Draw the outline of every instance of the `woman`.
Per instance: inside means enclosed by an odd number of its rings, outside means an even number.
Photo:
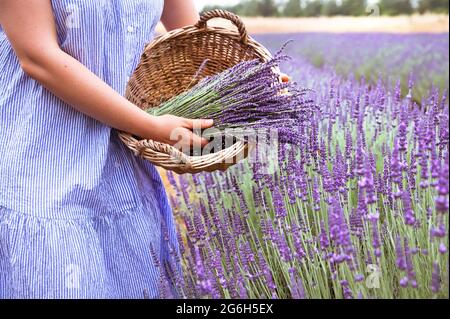
[[[170,137],[173,130],[182,131],[182,140],[191,143],[207,143],[190,131],[194,126],[206,128],[214,124],[208,120],[195,121],[171,116],[152,117],[123,97],[127,81],[138,63],[145,44],[151,40],[155,26],[160,18],[168,31],[195,22],[199,19],[191,0],[0,0],[0,277],[0,298],[125,298],[160,297],[161,278],[168,277],[165,270],[177,251],[175,231],[170,208],[158,173],[151,164],[136,157],[118,139],[117,130],[123,130],[142,137],[174,144]]]

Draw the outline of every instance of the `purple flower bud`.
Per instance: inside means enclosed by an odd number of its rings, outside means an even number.
[[[404,277],[402,278],[401,278],[399,283],[401,287],[406,288],[408,285],[408,277]]]
[[[433,263],[433,268],[431,284],[431,288],[433,293],[436,294],[440,291],[441,287],[440,271],[439,264],[436,262]]]
[[[416,223],[416,219],[414,215],[414,212],[411,206],[411,201],[410,197],[409,192],[405,190],[405,191],[402,192],[403,206],[405,222],[408,225],[412,226]]]
[[[413,281],[414,283],[416,279],[415,271],[414,270],[414,266],[412,261],[412,257],[407,238],[404,238],[404,247],[406,263],[406,267],[408,275],[408,278],[414,289]]]
[[[201,295],[206,296],[208,296],[212,294],[213,289],[212,284],[209,278],[208,277],[205,267],[204,267],[201,255],[200,250],[197,245],[196,247],[195,245],[195,260],[196,272],[198,277],[197,284],[197,288]]]
[[[448,198],[449,192],[449,155],[447,151],[444,163],[442,165],[440,173],[438,182],[436,187],[438,194],[435,201],[437,213],[438,212],[442,214],[447,214],[449,210],[449,196]]]
[[[430,235],[432,237],[440,238],[444,238],[446,236],[447,230],[445,225],[443,224],[445,223],[440,223],[439,227],[436,228],[434,227],[431,228]]]
[[[283,197],[279,188],[275,188],[274,190],[273,197],[273,203],[276,217],[279,218],[283,218],[287,216],[287,212],[286,211]]]
[[[447,248],[445,244],[441,242],[439,246],[439,253],[441,254],[445,254],[447,252]]]
[[[402,173],[402,168],[400,163],[398,142],[396,140],[394,146],[394,147],[391,158],[390,169],[390,176],[393,182],[399,185],[401,184],[403,178]]]
[[[398,268],[401,270],[406,270],[407,266],[406,265],[406,261],[403,248],[402,245],[401,239],[398,235],[396,242],[396,251],[397,259],[396,263]]]
[[[302,280],[295,275],[295,268],[294,271],[290,271],[290,283],[291,289],[292,299],[305,299],[305,292]]]
[[[351,289],[350,289],[348,281],[344,280],[343,279],[340,283],[342,287],[343,291],[344,298],[347,299],[353,299],[353,295]]]
[[[325,251],[329,246],[329,242],[328,235],[323,222],[321,222],[321,226],[320,241],[320,246],[323,251]]]

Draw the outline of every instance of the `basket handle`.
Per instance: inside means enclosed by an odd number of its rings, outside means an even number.
[[[200,16],[200,20],[198,22],[195,26],[200,29],[206,29],[208,21],[214,18],[222,18],[231,21],[238,29],[240,35],[240,39],[243,44],[247,44],[249,39],[248,33],[244,24],[240,17],[228,11],[217,9],[215,10],[209,11],[204,13]]]

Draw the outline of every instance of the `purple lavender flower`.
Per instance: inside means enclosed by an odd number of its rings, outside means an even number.
[[[399,148],[398,143],[396,140],[394,143],[394,147],[391,158],[390,169],[390,176],[391,180],[401,188],[401,184],[403,176],[402,175],[402,167],[400,161]]]
[[[291,268],[290,270],[289,268],[290,280],[290,284],[292,299],[305,299],[305,291],[302,280],[296,275],[296,271],[295,268]]]
[[[270,291],[271,291],[272,295],[276,295],[276,291],[277,287],[274,282],[273,279],[272,274],[268,265],[261,251],[258,251],[258,263],[260,270],[264,276],[265,282]]]
[[[444,163],[443,163],[436,188],[438,193],[436,200],[436,209],[439,213],[443,214],[447,214],[449,210],[449,201],[448,197],[449,193],[449,153],[447,152]]]
[[[416,157],[413,150],[412,149],[410,160],[410,164],[408,168],[408,182],[410,186],[410,190],[413,191],[416,189],[416,176],[417,172]]]
[[[212,294],[213,289],[211,281],[204,266],[201,255],[200,250],[198,246],[195,246],[195,260],[196,272],[198,277],[197,284],[197,288],[201,295],[208,296]]]
[[[280,253],[281,257],[284,262],[288,262],[292,261],[292,252],[287,242],[284,234],[280,234],[277,230],[276,232],[275,241],[277,245],[278,250]]]
[[[404,247],[406,263],[406,267],[408,278],[409,284],[410,282],[413,288],[417,288],[416,276],[412,260],[412,255],[409,246],[407,238],[405,238],[404,241]]]
[[[403,271],[407,269],[406,260],[404,252],[402,245],[402,242],[400,236],[398,236],[396,242],[396,251],[397,259],[396,263],[399,270],[403,270]]]
[[[273,197],[273,203],[276,217],[279,218],[283,218],[287,216],[287,214],[285,206],[283,197],[281,192],[279,188],[275,188],[274,190]]]
[[[408,286],[408,277],[404,277],[402,278],[401,278],[399,283],[402,288],[407,288]]]
[[[372,245],[374,249],[374,253],[376,257],[380,257],[381,256],[381,252],[380,248],[381,246],[379,233],[378,228],[378,218],[371,218],[372,228],[372,234],[373,238],[372,241]]]
[[[334,197],[331,200],[331,209],[329,213],[329,222],[330,238],[336,246],[336,250],[333,257],[332,261],[336,263],[347,262],[352,260],[353,249],[352,245],[349,231],[348,226],[343,215],[342,209],[338,201]]]
[[[216,253],[212,253],[211,265],[213,269],[215,269],[216,274],[219,281],[219,283],[223,289],[227,289],[228,287],[228,283],[225,277],[224,270],[221,259],[221,254],[220,252],[217,248],[215,252]]]
[[[298,225],[294,224],[294,225],[292,228],[292,233],[294,242],[295,252],[297,259],[301,261],[301,260],[307,256],[304,248],[300,234],[301,231]]]
[[[355,274],[354,278],[355,282],[360,282],[364,281],[365,277],[364,279],[364,275],[359,274]]]
[[[447,230],[445,224],[442,222],[441,222],[438,227],[432,227],[430,232],[430,236],[433,238],[434,237],[439,238],[443,238],[446,236],[447,232]]]
[[[328,235],[324,225],[323,220],[321,223],[320,244],[321,250],[325,251],[329,246],[330,245]]]
[[[314,178],[314,181],[312,185],[312,194],[314,205],[314,209],[316,212],[320,211],[320,203],[321,203],[319,187],[318,185],[317,178]]]
[[[408,122],[407,113],[407,108],[404,104],[401,109],[400,118],[400,122],[398,132],[398,138],[399,152],[402,153],[406,152],[407,148],[407,120]]]
[[[240,273],[237,280],[237,287],[240,300],[241,299],[248,299],[248,297],[247,290],[245,286],[244,279]]]
[[[445,254],[447,252],[447,248],[446,246],[442,241],[439,246],[439,253],[441,254]]]
[[[280,142],[297,144],[298,137],[295,131],[291,129],[300,121],[308,121],[311,116],[312,105],[310,100],[304,98],[306,90],[299,88],[295,82],[279,83],[277,73],[272,71],[279,63],[287,59],[287,56],[278,55],[267,62],[262,62],[258,60],[244,61],[216,75],[204,78],[188,91],[182,93],[163,103],[156,108],[152,108],[148,111],[154,115],[170,114],[187,118],[206,118],[213,119],[217,129],[250,127],[258,129],[278,129]],[[281,94],[284,90],[288,90],[289,94]]]
[[[414,215],[414,212],[411,206],[411,201],[410,196],[408,191],[404,191],[402,192],[403,206],[405,222],[406,224],[411,226],[415,224],[416,223],[416,219]]]
[[[440,291],[441,287],[440,276],[440,271],[439,264],[436,262],[433,263],[433,268],[431,284],[431,288],[433,293],[436,294]]]
[[[353,299],[353,295],[351,289],[350,289],[348,281],[344,280],[343,279],[340,283],[342,287],[343,291],[344,298],[347,299]]]

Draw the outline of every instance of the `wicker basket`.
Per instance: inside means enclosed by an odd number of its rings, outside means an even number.
[[[157,38],[146,46],[140,62],[128,83],[126,93],[127,99],[143,109],[154,107],[192,87],[193,78],[204,61],[208,58],[208,62],[197,79],[219,73],[245,60],[258,59],[265,62],[272,57],[264,47],[249,36],[243,23],[239,17],[229,12],[221,10],[214,10],[203,14],[196,25],[175,30]],[[188,156],[169,145],[149,140],[140,140],[127,132],[119,132],[120,139],[133,151],[136,156],[140,156],[156,165],[180,174],[207,171],[224,170],[233,165],[248,155],[249,147],[246,143],[239,141],[230,147],[212,154],[200,156]],[[207,26],[207,21],[214,18],[222,18],[230,20],[237,28],[238,32],[224,28]]]

